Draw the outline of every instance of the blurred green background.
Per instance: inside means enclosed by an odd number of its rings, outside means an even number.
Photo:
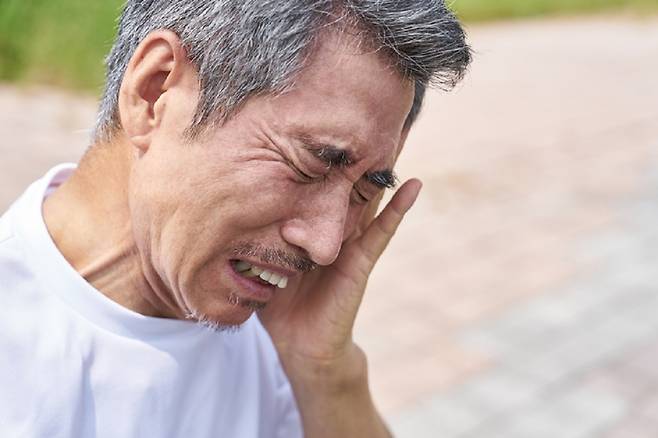
[[[0,0],[0,81],[9,81],[23,83],[42,83],[98,93],[103,81],[103,69],[102,60],[111,45],[115,23],[124,0]],[[625,9],[641,13],[658,10],[658,0],[456,0],[450,4],[465,21],[474,22],[546,15],[582,13],[608,10]]]

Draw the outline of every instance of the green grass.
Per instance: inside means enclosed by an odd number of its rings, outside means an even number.
[[[460,17],[469,22],[517,18],[550,15],[578,14],[622,9],[626,9],[641,13],[658,13],[658,0],[452,0],[452,7]]]
[[[0,0],[0,80],[43,83],[98,92],[103,82],[103,58],[111,45],[114,34],[115,20],[120,11],[121,0]]]
[[[42,83],[98,93],[103,83],[103,58],[111,46],[115,25],[123,0],[0,0],[0,81]],[[468,22],[525,17],[530,16],[592,12],[617,8],[628,8],[642,12],[658,12],[658,0],[448,0],[461,18]]]

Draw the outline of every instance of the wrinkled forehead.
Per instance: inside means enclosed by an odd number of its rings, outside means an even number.
[[[301,132],[317,127],[315,135],[333,136],[342,143],[350,143],[356,146],[377,145],[376,150],[386,151],[396,156],[402,133],[414,99],[414,83],[400,74],[380,53],[361,50],[356,38],[346,33],[327,33],[321,44],[316,46],[307,66],[298,76],[292,89],[277,99],[294,118],[287,121]]]

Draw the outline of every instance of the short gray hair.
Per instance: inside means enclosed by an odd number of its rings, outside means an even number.
[[[169,29],[179,36],[190,60],[198,71],[200,84],[199,104],[188,132],[193,136],[210,124],[220,124],[233,114],[247,98],[260,94],[278,94],[292,87],[295,76],[304,68],[320,30],[343,23],[356,28],[365,45],[385,54],[402,76],[415,82],[417,91],[421,88],[421,99],[427,84],[449,89],[462,78],[472,57],[461,25],[442,0],[203,0],[128,0],[120,18],[116,40],[106,61],[107,71],[105,90],[100,105],[94,136],[96,141],[108,141],[119,128],[118,99],[121,83],[128,64],[138,45],[150,33],[159,29]]]

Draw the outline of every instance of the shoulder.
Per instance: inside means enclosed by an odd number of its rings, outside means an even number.
[[[26,276],[24,271],[32,264],[28,262],[28,243],[24,238],[26,234],[30,234],[34,231],[31,227],[32,220],[28,206],[29,202],[29,188],[25,193],[12,204],[7,211],[0,216],[0,280],[0,286],[4,289],[10,284],[12,279]]]
[[[10,227],[8,219],[7,219],[3,216],[1,217],[0,218],[0,249],[4,243],[13,237],[13,233]]]
[[[15,202],[5,211],[0,214],[0,248],[9,240],[16,235],[15,234],[12,224],[12,218],[17,214],[17,210],[19,210],[19,206],[18,206],[20,199]]]
[[[13,217],[15,213],[12,208],[0,217],[0,276],[6,280],[10,274],[18,268],[24,258],[24,245],[19,242],[19,238],[13,226]]]

